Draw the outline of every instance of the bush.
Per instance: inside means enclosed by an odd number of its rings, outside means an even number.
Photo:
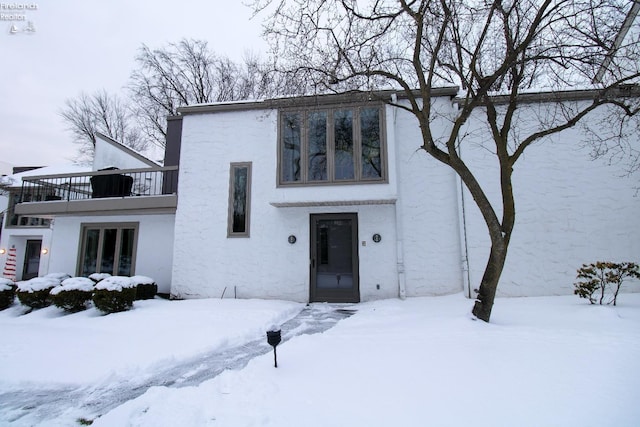
[[[43,308],[51,305],[52,301],[50,294],[50,291],[56,286],[60,285],[60,281],[54,278],[41,277],[43,278],[34,278],[27,281],[18,282],[16,295],[17,294],[19,301],[23,304],[32,308]]]
[[[131,308],[136,297],[136,288],[134,283],[130,278],[121,276],[111,276],[102,280],[96,285],[93,296],[93,301],[96,307],[107,314],[129,310]]]
[[[157,293],[158,286],[153,279],[145,276],[134,276],[130,278],[136,286],[136,300],[140,300],[153,299]]]
[[[76,312],[81,311],[87,308],[87,302],[93,299],[94,282],[88,278],[76,277],[64,280],[61,285],[54,288],[50,292],[53,303],[58,307],[68,312]]]
[[[15,297],[15,291],[16,287],[13,281],[9,279],[0,278],[0,310],[3,310],[9,307],[13,304]]]
[[[611,262],[597,262],[589,264],[584,264],[577,272],[577,278],[583,280],[574,283],[574,293],[581,298],[588,299],[591,304],[611,304],[616,305],[619,292],[622,284],[625,278],[633,278],[640,279],[640,270],[638,265],[632,262],[613,263]]]

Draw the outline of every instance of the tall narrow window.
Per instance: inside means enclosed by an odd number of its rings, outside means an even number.
[[[334,112],[334,123],[335,159],[335,180],[351,180],[355,179],[354,158],[353,119],[353,114],[352,110],[338,110]]]
[[[310,112],[308,118],[309,122],[308,165],[308,181],[327,181],[327,111],[320,111],[318,112]]]
[[[282,152],[281,177],[283,182],[296,182],[302,180],[301,171],[302,173],[301,156],[301,127],[302,115],[299,113],[287,113],[282,115],[281,125],[282,143]]]
[[[361,179],[378,179],[382,178],[381,152],[380,133],[379,109],[375,108],[363,108],[360,113],[361,163]]]
[[[229,211],[228,214],[228,237],[249,237],[249,227],[251,172],[251,162],[246,163],[232,163],[230,169]]]
[[[78,273],[82,276],[87,276],[93,273],[107,273],[114,275],[131,276],[134,272],[136,239],[138,223],[113,224],[105,223],[103,224],[87,224],[82,226],[81,246]]]

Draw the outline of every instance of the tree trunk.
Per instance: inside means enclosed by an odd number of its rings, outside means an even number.
[[[485,269],[472,312],[478,319],[489,322],[499,280],[505,264],[507,252],[507,246],[501,242],[498,244],[492,244],[490,255]]]

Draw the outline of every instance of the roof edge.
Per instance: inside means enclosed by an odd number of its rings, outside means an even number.
[[[405,98],[406,95],[403,90],[383,90],[379,91],[354,91],[331,94],[325,94],[298,96],[294,97],[274,98],[262,100],[244,102],[240,101],[184,106],[177,109],[178,114],[182,115],[220,112],[243,111],[261,109],[275,109],[295,106],[300,107],[318,106],[350,103],[357,102],[389,102],[392,95],[396,95],[399,98]],[[455,86],[448,87],[432,88],[432,95],[440,97],[455,97],[458,93],[459,88]],[[412,92],[419,97],[420,92],[416,90]]]

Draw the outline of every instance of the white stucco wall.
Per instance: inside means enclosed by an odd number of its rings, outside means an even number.
[[[48,272],[64,272],[75,276],[77,269],[81,229],[82,224],[97,223],[111,223],[138,222],[138,232],[135,273],[153,278],[158,285],[158,293],[170,293],[172,256],[174,216],[169,214],[163,215],[129,215],[107,216],[61,217],[55,218],[54,232],[49,243],[50,247],[48,267]]]
[[[624,177],[620,165],[609,165],[605,159],[592,161],[580,127],[575,127],[528,148],[514,167],[513,180],[516,208],[516,222],[505,266],[498,289],[499,296],[527,296],[572,294],[577,269],[584,263],[599,261],[640,261],[640,228],[637,223],[640,216],[640,199],[635,192],[638,185],[637,176]],[[486,227],[470,195],[465,191],[471,285],[473,289],[479,286],[489,252],[490,244]],[[482,137],[478,136],[472,141],[468,139],[463,146],[463,157],[469,160],[475,174],[488,191],[488,195],[495,205],[500,199],[494,158],[482,145]],[[469,131],[479,126],[476,120]],[[528,108],[540,108],[522,106],[523,113]]]
[[[180,202],[177,210],[172,293],[179,298],[231,296],[235,290],[239,297],[282,298],[305,302],[309,300],[309,215],[315,213],[357,213],[359,232],[359,270],[361,300],[397,297],[399,293],[398,269],[405,269],[407,296],[447,294],[462,291],[460,244],[455,176],[421,152],[415,152],[421,144],[419,130],[412,116],[386,107],[388,184],[297,187],[276,187],[277,151],[277,111],[223,112],[184,116],[180,176]],[[229,163],[252,161],[251,216],[251,238],[227,238]],[[321,206],[274,207],[273,204],[305,204],[310,201]],[[398,236],[397,215],[401,215],[404,226]],[[398,266],[398,250],[403,250],[405,262]],[[287,243],[287,237],[292,234],[298,238],[294,245]],[[452,108],[448,98],[442,98],[442,108]],[[377,233],[383,237],[380,243],[373,243],[372,236]],[[342,206],[322,206],[327,202],[342,202]],[[394,205],[399,196],[399,186],[404,197]],[[357,203],[364,201],[378,201],[364,205]]]
[[[401,110],[389,115],[394,117],[394,129],[398,155],[399,209],[402,213],[403,244],[407,287],[407,296],[440,295],[463,291],[462,262],[460,243],[456,181],[456,176],[451,170],[434,159],[421,149],[422,139],[417,121],[414,116]],[[436,100],[434,107],[443,112],[451,112],[451,104],[448,97]],[[440,120],[433,123],[434,129],[444,132],[447,125],[446,121]]]
[[[479,286],[489,252],[488,232],[477,207],[454,173],[420,149],[422,142],[416,120],[406,112],[386,106],[388,184],[344,185],[287,188],[276,186],[277,152],[277,111],[238,111],[188,115],[184,116],[180,176],[180,198],[176,218],[172,293],[179,298],[215,297],[278,298],[304,302],[309,300],[309,215],[313,213],[357,213],[359,229],[360,292],[362,301],[398,296],[403,277],[407,296],[424,296],[463,292],[473,297],[473,289]],[[528,150],[516,165],[513,177],[516,200],[516,224],[498,293],[502,296],[522,296],[572,294],[576,268],[596,260],[635,261],[640,260],[640,229],[635,222],[640,215],[640,197],[634,197],[638,179],[620,178],[621,170],[601,160],[591,162],[588,149],[583,147],[581,131],[576,127]],[[250,238],[226,238],[230,162],[252,162],[251,215]],[[481,117],[471,117],[461,153],[493,201],[500,200],[495,171]],[[451,99],[444,97],[436,101],[436,108],[446,114],[452,111]],[[451,123],[443,117],[434,118],[434,127],[444,134]],[[377,200],[383,204],[361,205],[351,201]],[[273,204],[309,204],[317,206],[277,207]],[[372,243],[374,232],[382,235],[381,243]],[[288,235],[295,235],[298,241],[292,245],[287,242]],[[326,202],[339,201],[343,206],[326,206]],[[523,105],[521,116],[529,114]]]
[[[233,296],[245,298],[278,298],[305,302],[309,300],[309,261],[310,245],[309,214],[314,213],[357,213],[359,221],[360,294],[362,300],[397,296],[395,212],[394,204],[363,205],[349,204],[353,200],[392,200],[396,197],[394,184],[384,184],[286,188],[276,188],[277,148],[277,111],[246,111],[241,112],[184,116],[179,191],[180,199],[177,211],[172,293],[181,298]],[[230,162],[252,162],[250,238],[227,238],[227,221],[229,173]],[[345,206],[275,207],[271,203],[300,203],[308,201],[342,201]],[[372,237],[374,233],[382,234],[382,241],[374,244]],[[289,234],[297,237],[296,244],[288,244]]]

